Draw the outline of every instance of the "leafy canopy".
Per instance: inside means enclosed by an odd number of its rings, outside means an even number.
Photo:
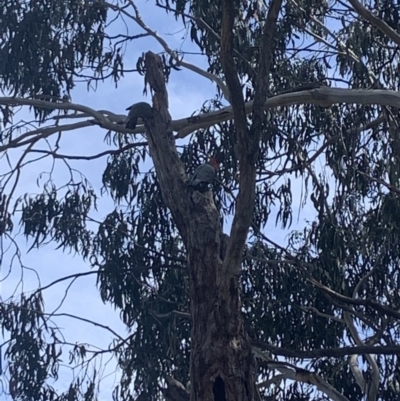
[[[254,344],[297,366],[313,371],[349,400],[361,400],[364,390],[347,360],[350,353],[335,351],[349,345],[392,346],[392,350],[373,356],[376,366],[365,355],[358,368],[366,375],[380,372],[379,401],[399,398],[400,372],[398,359],[399,319],[395,312],[399,309],[400,204],[398,195],[400,163],[398,109],[377,104],[364,105],[343,102],[327,108],[307,103],[265,110],[257,169],[256,201],[252,226],[243,260],[241,280],[243,309],[247,329]],[[46,182],[38,195],[27,194],[14,202],[13,189],[8,181],[13,169],[1,175],[0,230],[4,244],[16,235],[17,222],[34,248],[52,242],[66,251],[76,251],[96,273],[101,299],[117,308],[131,333],[125,338],[117,338],[108,351],[121,369],[121,379],[114,392],[115,399],[128,400],[131,395],[141,393],[153,399],[160,393],[159,380],[170,372],[185,384],[189,376],[190,332],[190,298],[186,250],[164,201],[153,168],[143,173],[142,166],[149,154],[142,138],[114,130],[105,133],[107,163],[102,176],[103,189],[99,190],[78,176],[65,183]],[[71,0],[11,1],[1,1],[0,78],[3,93],[18,97],[41,99],[59,105],[62,92],[70,93],[76,85],[118,81],[128,74],[124,68],[125,44],[138,37],[138,10],[131,1],[115,2]],[[380,89],[399,90],[399,48],[385,30],[356,10],[355,2],[289,0],[284,3],[277,25],[268,96],[273,96],[305,84],[318,84],[355,89]],[[58,376],[62,350],[71,350],[69,364],[91,362],[84,344],[70,348],[63,341],[57,325],[45,318],[41,290],[30,295],[22,293],[20,301],[1,302],[1,325],[8,341],[4,347],[9,391],[14,399],[56,400],[95,399],[96,373],[89,377],[86,385],[78,376],[64,392],[56,392],[47,379]],[[180,156],[189,171],[213,153],[223,161],[213,193],[226,233],[234,211],[239,168],[234,137],[235,123],[230,119],[193,132],[187,140],[178,141]],[[165,18],[178,18],[197,50],[206,56],[209,73],[224,80],[220,51],[221,9],[219,0],[177,1],[171,0],[145,4],[166,10]],[[253,101],[262,31],[268,8],[264,1],[236,1],[234,42],[235,60],[246,102]],[[5,154],[15,147],[27,154],[46,136],[22,136],[33,128],[22,128],[12,103],[0,101],[3,118],[0,149]],[[294,380],[281,386],[260,386],[261,398],[284,400],[326,399],[320,388]],[[399,19],[399,7],[395,1],[370,1],[364,7],[374,10],[374,17],[396,31]],[[171,52],[165,47],[165,77],[183,67],[184,52]],[[36,114],[32,126],[51,127],[55,111],[32,102]],[[99,197],[110,197],[116,206],[99,222],[92,219]],[[202,106],[202,114],[219,110],[228,104],[219,86],[214,97]],[[260,383],[276,374],[258,358]],[[55,147],[45,156],[70,164]],[[110,35],[110,24],[117,21],[121,34]],[[131,25],[126,33],[122,22],[128,20]],[[55,132],[63,132],[62,118]],[[281,228],[290,234],[282,241]],[[139,55],[138,70],[143,73]]]

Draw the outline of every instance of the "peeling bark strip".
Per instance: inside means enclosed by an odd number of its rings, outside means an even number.
[[[190,374],[192,401],[253,401],[257,394],[255,384],[255,365],[250,343],[243,325],[239,292],[239,275],[224,276],[220,254],[220,246],[221,231],[218,212],[215,206],[210,192],[204,193],[189,191],[184,166],[179,158],[175,145],[170,123],[171,119],[168,109],[168,98],[160,57],[148,51],[145,57],[146,78],[153,93],[154,118],[146,121],[147,137],[158,180],[164,200],[171,212],[187,249],[191,298],[191,318],[192,322]]]

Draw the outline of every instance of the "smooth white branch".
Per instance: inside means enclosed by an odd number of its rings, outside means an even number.
[[[400,92],[380,89],[358,89],[332,88],[324,86],[313,89],[281,94],[267,99],[265,106],[265,110],[279,107],[306,104],[314,104],[323,107],[329,107],[335,104],[379,105],[400,108]],[[97,111],[89,107],[74,103],[57,103],[38,100],[9,97],[0,97],[0,105],[10,105],[14,106],[23,105],[50,108],[48,109],[72,110],[82,113],[82,117],[92,117],[90,121],[85,123],[84,126],[99,125],[104,128],[116,132],[128,134],[144,133],[144,126],[139,126],[133,130],[126,129],[123,123],[126,119],[127,115],[119,115],[105,110]],[[172,131],[177,132],[176,139],[186,137],[196,130],[203,129],[222,122],[233,119],[233,113],[231,105],[214,112],[197,115],[171,121]],[[245,107],[247,115],[251,113],[253,102],[246,102]],[[59,125],[51,131],[60,132],[65,130],[63,125]],[[20,147],[19,141],[21,137],[15,139],[16,145]],[[75,128],[82,128],[82,123],[78,123]],[[8,145],[4,145],[0,150],[4,150]],[[71,130],[71,124],[66,129]],[[31,135],[26,132],[25,136]]]

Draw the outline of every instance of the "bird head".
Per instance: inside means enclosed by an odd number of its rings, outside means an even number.
[[[219,170],[220,166],[220,164],[215,156],[212,156],[209,163],[216,169],[214,170]]]

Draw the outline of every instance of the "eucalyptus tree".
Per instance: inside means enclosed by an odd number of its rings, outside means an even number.
[[[113,393],[115,400],[147,399],[190,400],[393,400],[399,398],[399,242],[399,112],[399,7],[395,1],[369,1],[241,0],[158,0],[150,6],[161,8],[181,22],[191,40],[208,61],[207,70],[186,61],[184,52],[172,49],[160,33],[140,16],[137,1],[15,1],[2,1],[0,62],[1,96],[2,128],[0,151],[5,155],[20,149],[20,160],[1,176],[1,234],[3,243],[15,243],[17,222],[34,248],[50,243],[79,254],[96,275],[100,298],[120,310],[122,322],[131,330],[125,338],[117,334],[107,350],[94,351],[81,343],[70,349],[70,361],[62,359],[68,344],[62,341],[61,331],[43,310],[42,290],[0,303],[7,384],[12,399],[57,400],[98,399],[96,376],[77,376],[66,390],[54,390],[49,381],[58,375],[60,362],[87,366],[103,354],[111,354],[122,373]],[[101,191],[75,176],[64,185],[48,181],[40,194],[13,199],[18,182],[10,179],[28,167],[24,160],[36,154],[69,164],[73,158],[58,152],[65,132],[95,125],[104,130],[108,151],[84,158],[108,157]],[[152,96],[152,112],[126,129],[126,116],[71,102],[68,96],[79,81],[99,85],[105,80],[122,81],[127,74],[142,73],[146,89]],[[200,113],[177,121],[168,111],[168,78],[184,68],[215,83],[215,97],[204,105]],[[198,191],[188,186],[188,173],[212,154],[222,163],[216,180],[209,191]],[[125,43],[148,35],[164,49],[160,56],[150,50],[138,57],[135,72],[124,68]],[[116,206],[101,222],[92,218],[100,196],[109,196]],[[18,119],[17,107],[32,106],[35,119],[28,124]],[[110,23],[123,21],[132,32],[110,35]],[[139,167],[149,154],[155,166],[142,176]],[[55,138],[51,150],[37,149],[42,142]],[[285,243],[277,237],[280,227],[290,232]],[[291,229],[295,217],[301,229]]]

